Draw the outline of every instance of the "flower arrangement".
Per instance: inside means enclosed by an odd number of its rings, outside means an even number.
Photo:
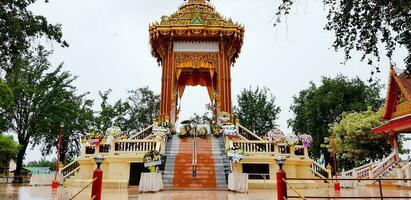
[[[225,152],[227,152],[227,156],[230,160],[231,161],[238,163],[239,162],[244,158],[245,158],[245,154],[243,150],[236,146],[234,146],[232,147]]]
[[[183,124],[183,126],[180,130],[178,134],[178,136],[182,137],[186,137],[190,135],[193,130],[195,131],[191,126],[190,124]]]
[[[294,134],[289,134],[285,136],[285,140],[286,144],[287,144],[291,146],[297,144],[299,142],[299,138]]]
[[[89,130],[91,131],[86,135],[86,137],[82,139],[83,144],[84,143],[88,143],[87,142],[91,145],[92,145],[96,144],[97,145],[104,140],[105,140],[105,138],[103,134],[102,135],[100,131],[93,130]]]
[[[283,143],[285,141],[285,137],[283,133],[280,129],[276,128],[274,128],[269,131],[268,131],[267,135],[267,139],[270,141],[272,141],[276,143]]]
[[[144,155],[144,166],[148,168],[152,174],[153,173],[156,171],[156,166],[161,165],[162,163],[162,155],[157,151],[153,150],[148,152]]]
[[[221,131],[224,135],[228,136],[231,136],[238,137],[238,135],[239,135],[237,130],[235,126],[231,124],[232,125],[225,125],[221,126]]]
[[[223,134],[223,131],[221,127],[215,124],[213,124],[212,127],[212,134],[216,137],[218,138],[219,137]]]
[[[301,134],[298,136],[300,140],[303,144],[304,147],[307,148],[311,146],[312,140],[313,140],[311,135],[307,134]]]
[[[230,114],[227,112],[221,112],[218,117],[218,119],[223,125],[230,124],[231,118]]]
[[[207,127],[201,127],[198,132],[198,135],[201,137],[206,137],[208,133],[207,129],[205,128]]]

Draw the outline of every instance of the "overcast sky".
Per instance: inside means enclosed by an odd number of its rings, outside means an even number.
[[[70,48],[61,48],[54,44],[54,54],[51,58],[52,63],[57,64],[64,61],[65,69],[79,76],[76,84],[80,92],[90,92],[89,98],[98,100],[98,91],[112,89],[110,101],[127,98],[127,90],[148,86],[159,94],[161,87],[161,70],[150,52],[148,29],[149,23],[159,20],[161,16],[173,13],[184,0],[53,0],[46,4],[40,0],[32,9],[35,13],[46,16],[50,22],[62,24],[64,37],[69,42]],[[371,68],[364,63],[359,62],[359,56],[353,56],[353,60],[342,66],[343,57],[341,53],[335,52],[330,48],[334,38],[333,33],[323,30],[326,20],[326,13],[323,9],[322,0],[302,0],[288,18],[287,22],[276,28],[273,27],[274,13],[280,1],[276,0],[212,0],[211,2],[221,14],[245,25],[246,30],[244,42],[240,56],[232,70],[232,92],[233,102],[236,102],[236,97],[243,88],[261,86],[267,86],[276,97],[276,104],[281,107],[281,113],[277,122],[282,130],[288,133],[287,120],[293,116],[289,109],[293,98],[299,91],[308,87],[311,80],[318,84],[322,76],[329,76],[334,77],[339,73],[349,77],[359,76],[364,81],[368,80]],[[204,106],[209,100],[206,88],[198,87],[188,87],[182,100],[182,107],[181,118],[186,119],[194,113],[201,113],[205,111]],[[388,78],[389,60],[383,57],[381,64],[381,72],[375,76],[385,84]],[[27,161],[41,159],[39,151],[35,149],[28,152]],[[402,67],[402,60],[406,54],[399,52],[393,61]],[[382,95],[386,96],[383,90]],[[94,103],[99,104],[99,100]]]

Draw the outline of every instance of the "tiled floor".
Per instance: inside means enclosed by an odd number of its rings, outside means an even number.
[[[276,200],[276,191],[271,189],[263,190],[265,189],[252,189],[247,193],[236,193],[228,191],[216,191],[192,190],[166,191],[155,193],[139,193],[137,188],[131,188],[127,189],[103,189],[103,200],[121,200],[125,199],[148,200],[181,200],[188,199],[225,200]],[[38,187],[24,186],[0,185],[0,199],[3,200],[13,199],[24,200],[46,200],[50,199],[57,200],[62,200],[67,199],[79,191],[81,188],[65,188],[61,187],[56,191],[53,192],[50,187]],[[379,196],[379,191],[377,187],[365,187],[367,188],[353,189],[343,189],[340,193],[341,196]],[[411,188],[396,188],[384,188],[384,196],[400,196],[405,197],[402,199],[411,199]],[[330,188],[323,188],[319,189],[302,189],[298,191],[305,195],[326,196],[335,195],[334,191]],[[90,188],[86,188],[76,199],[90,199]],[[288,192],[292,195],[292,190]]]

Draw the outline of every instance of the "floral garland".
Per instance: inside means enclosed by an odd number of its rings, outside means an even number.
[[[148,152],[144,155],[144,166],[148,168],[152,174],[153,173],[156,171],[156,166],[162,164],[162,155],[157,151],[153,150]]]
[[[245,154],[243,150],[236,146],[235,146],[231,147],[231,148],[227,150],[227,157],[228,157],[230,161],[232,161],[236,163],[240,162],[244,157],[245,159]]]

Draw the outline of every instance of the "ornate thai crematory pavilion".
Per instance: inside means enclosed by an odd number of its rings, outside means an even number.
[[[149,25],[149,32],[152,55],[156,58],[162,69],[160,117],[144,130],[130,134],[127,138],[118,136],[119,130],[115,128],[106,131],[107,138],[96,137],[95,133],[84,139],[80,158],[62,168],[62,177],[67,185],[83,185],[90,181],[95,165],[93,157],[101,154],[105,159],[101,166],[104,173],[103,185],[107,187],[126,187],[143,183],[148,169],[158,172],[156,178],[160,178],[161,186],[172,188],[230,188],[230,177],[235,173],[247,174],[248,179],[241,179],[251,188],[276,188],[275,172],[279,169],[275,159],[279,156],[285,157],[284,169],[289,177],[320,177],[327,178],[331,176],[330,169],[317,164],[308,156],[309,138],[305,137],[301,138],[295,137],[287,140],[281,131],[272,131],[269,140],[261,137],[240,124],[239,120],[232,116],[231,81],[231,67],[239,56],[245,31],[244,27],[221,15],[206,0],[188,0],[174,13],[169,16],[163,16],[160,21]],[[209,125],[186,124],[178,133],[172,134],[178,115],[180,100],[186,86],[198,86],[207,87],[209,95],[214,111],[214,117],[219,120]],[[295,187],[319,187],[323,182],[305,181],[295,181]]]
[[[223,17],[209,4],[202,0],[190,0],[180,7],[178,11],[169,16],[162,16],[161,21],[150,25],[149,29],[150,35],[150,41],[153,55],[162,66],[161,114],[162,118],[174,123],[177,119],[179,99],[183,94],[186,86],[202,86],[207,87],[211,103],[215,106],[215,116],[224,111],[232,114],[231,83],[231,67],[238,57],[243,43],[244,29],[242,25],[235,23],[231,20]]]

